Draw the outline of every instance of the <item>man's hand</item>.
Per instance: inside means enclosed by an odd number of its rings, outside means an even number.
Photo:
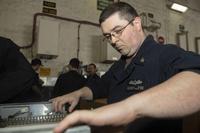
[[[69,109],[67,110],[70,112],[72,112],[74,108],[75,108],[78,103],[81,96],[79,92],[77,91],[61,96],[51,99],[50,102],[52,102],[52,105],[55,112],[62,111],[62,109],[64,105],[64,104],[69,103],[70,105]]]
[[[70,106],[68,110],[70,111],[68,112],[72,112],[74,108],[75,108],[78,103],[80,99],[81,98],[91,100],[93,97],[92,91],[87,87],[84,87],[80,89],[71,93],[61,96],[54,98],[48,101],[52,102],[52,105],[55,112],[62,111],[62,109],[63,105],[67,103],[71,105]]]
[[[125,99],[123,102],[121,102],[105,106],[91,111],[88,110],[76,111],[68,115],[67,116],[65,119],[60,122],[54,130],[54,133],[60,133],[64,131],[66,129],[74,125],[79,123],[83,123],[91,125],[99,126],[110,125],[114,125],[118,126],[119,125],[123,125],[128,123],[132,121],[138,117],[137,113],[132,110],[132,107],[128,106],[130,104],[128,104]]]

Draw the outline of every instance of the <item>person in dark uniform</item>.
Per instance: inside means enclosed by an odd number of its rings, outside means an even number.
[[[31,64],[32,68],[36,71],[35,72],[39,73],[40,68],[42,65],[42,63],[40,59],[39,58],[35,58],[31,60]]]
[[[65,73],[60,75],[57,80],[53,90],[53,97],[55,97],[63,95],[74,91],[79,89],[85,85],[86,80],[82,75],[78,73],[79,65],[80,65],[80,61],[76,58],[72,58],[69,63],[68,67],[69,71]]]
[[[43,92],[44,88],[43,87],[44,82],[41,78],[40,80],[39,74],[40,68],[42,65],[42,63],[40,59],[39,58],[35,58],[31,60],[31,65],[37,76],[35,84],[32,86],[32,89],[36,92],[38,92],[36,93],[40,96],[40,100],[38,101],[42,101],[44,99],[45,95]]]
[[[33,101],[38,98],[36,93],[32,89],[33,84],[35,84],[36,78],[36,74],[32,68],[30,64],[24,56],[19,50],[19,48],[14,42],[9,39],[2,37],[0,37],[0,103],[4,103],[25,102],[29,102]]]
[[[120,1],[109,6],[101,13],[99,21],[105,39],[122,55],[120,59],[112,65],[110,69],[106,72],[96,84],[91,83],[77,91],[52,99],[55,110],[60,110],[64,103],[70,103],[71,105],[68,111],[72,111],[80,98],[94,99],[107,97],[109,105],[90,111],[88,110],[76,111],[66,116],[66,117],[54,130],[54,132],[59,133],[77,123],[86,123],[92,125],[102,126],[107,125],[124,125],[129,123],[128,127],[125,132],[136,133],[181,133],[181,121],[180,117],[196,112],[200,110],[200,104],[199,100],[200,94],[200,55],[186,51],[172,44],[160,45],[150,36],[146,36],[142,28],[141,19],[134,8],[128,4]]]
[[[157,40],[158,42],[158,44],[164,44],[165,42],[165,40],[163,36],[159,36]]]
[[[90,64],[86,66],[87,80],[89,82],[95,82],[97,79],[98,81],[100,77],[97,75],[97,68],[95,64],[93,63]],[[92,80],[94,81],[90,81],[91,80]]]

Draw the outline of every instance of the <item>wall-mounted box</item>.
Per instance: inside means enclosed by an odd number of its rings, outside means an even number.
[[[57,56],[58,54],[58,49],[59,33],[59,22],[51,20],[43,19],[41,18],[39,22],[38,39],[37,49],[37,53],[38,55],[49,56]]]

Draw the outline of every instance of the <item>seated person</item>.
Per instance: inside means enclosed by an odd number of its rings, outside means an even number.
[[[32,68],[30,64],[24,56],[19,50],[19,47],[13,42],[9,39],[1,37],[0,38],[0,103],[4,103],[23,102],[30,102],[34,101],[39,98],[38,97],[37,93],[32,89],[32,87],[35,83],[37,78],[36,74]]]
[[[31,65],[32,67],[35,71],[35,72],[39,73],[40,65],[41,67],[42,63],[40,59],[36,58],[35,58],[31,61]]]
[[[37,92],[37,93],[41,98],[42,100],[44,96],[44,94],[42,94],[42,86],[44,83],[44,81],[43,80],[39,78],[39,72],[40,68],[42,65],[42,63],[40,59],[36,58],[35,58],[31,61],[31,65],[33,69],[36,73],[37,77],[36,79],[36,83],[34,84],[32,88],[35,89],[33,90]]]
[[[87,65],[86,70],[87,76],[87,80],[94,80],[94,81],[99,79],[100,78],[97,74],[96,71],[97,73],[97,68],[95,64],[94,63],[90,63],[92,64]]]
[[[164,37],[160,36],[159,36],[157,40],[158,40],[158,44],[164,44],[165,42],[165,41]]]
[[[79,65],[80,65],[80,61],[76,58],[72,58],[69,63],[68,67],[69,71],[65,73],[60,75],[57,80],[55,86],[53,90],[53,97],[55,97],[63,95],[74,91],[77,90],[85,85],[86,80],[82,75],[78,73]]]

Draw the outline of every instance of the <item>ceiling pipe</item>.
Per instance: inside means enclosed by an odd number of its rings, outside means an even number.
[[[42,13],[37,13],[35,14],[34,15],[33,23],[32,36],[32,40],[30,44],[31,45],[23,46],[19,46],[20,49],[25,49],[32,48],[33,44],[34,46],[35,40],[35,35],[36,29],[37,17],[42,16],[50,17],[53,18],[62,20],[76,23],[81,24],[89,25],[97,27],[101,27],[100,26],[99,24],[88,21],[77,20],[69,18],[62,17],[48,14]]]

